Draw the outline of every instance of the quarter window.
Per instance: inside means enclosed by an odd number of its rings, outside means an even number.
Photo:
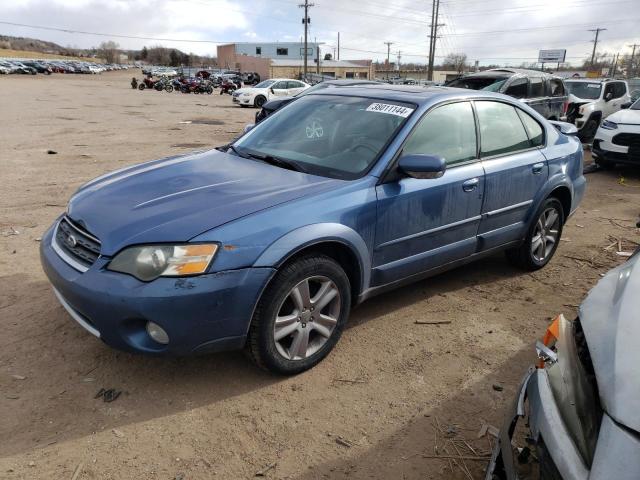
[[[481,135],[481,151],[483,156],[487,156],[500,155],[526,149],[530,147],[529,139],[523,125],[514,107],[503,103],[487,101],[477,101],[476,106]]]
[[[544,142],[544,136],[543,129],[537,121],[528,114],[518,109],[517,112],[521,119],[524,125],[528,135],[531,148],[541,146]]]
[[[443,157],[448,165],[451,165],[476,158],[476,132],[473,111],[470,102],[459,102],[438,107],[426,115],[420,122],[409,138],[403,150],[404,154],[422,154],[437,155]]]
[[[527,96],[528,80],[525,78],[520,78],[513,81],[510,86],[506,89],[505,94],[517,98],[526,98]]]

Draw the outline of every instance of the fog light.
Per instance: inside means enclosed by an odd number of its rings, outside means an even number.
[[[165,345],[169,343],[169,339],[168,335],[164,329],[157,324],[153,322],[147,322],[146,326],[146,330],[150,337],[155,341],[161,344]]]

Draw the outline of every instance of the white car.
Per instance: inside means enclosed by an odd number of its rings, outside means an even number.
[[[233,102],[238,104],[243,107],[250,106],[261,108],[263,104],[274,97],[283,96],[291,96],[296,95],[310,87],[310,85],[302,81],[291,79],[270,79],[262,82],[253,87],[237,89],[233,94]]]
[[[611,168],[617,163],[622,163],[640,166],[640,98],[631,105],[607,117],[601,124],[596,134],[592,148],[592,153],[595,163],[605,168]]]
[[[608,116],[620,110],[623,105],[631,101],[627,81],[608,79],[576,79],[572,78],[564,81],[565,89],[569,95],[566,112],[566,117],[560,119],[576,125],[579,130],[578,136],[582,142],[591,142],[602,120]]]

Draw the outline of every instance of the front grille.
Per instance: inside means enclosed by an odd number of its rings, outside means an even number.
[[[637,148],[640,147],[640,134],[632,133],[619,133],[613,137],[612,142],[615,144],[623,146],[632,147],[632,146]]]
[[[65,216],[59,223],[56,230],[54,242],[63,253],[62,257],[69,263],[68,259],[63,255],[65,255],[82,266],[88,268],[96,261],[100,254],[100,244],[99,240],[74,223]]]

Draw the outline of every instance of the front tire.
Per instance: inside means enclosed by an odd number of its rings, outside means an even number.
[[[147,87],[146,86],[144,83],[140,83],[142,84],[139,84],[138,89],[142,91],[143,90]]]
[[[266,104],[266,99],[264,96],[260,95],[256,97],[254,101],[254,106],[261,109],[265,102]]]
[[[534,271],[544,267],[554,255],[560,240],[565,219],[562,205],[556,197],[549,197],[543,203],[535,215],[524,242],[520,247],[512,249],[506,251],[507,259],[514,265],[525,270]]]
[[[279,374],[290,375],[300,373],[311,368],[321,361],[334,347],[340,337],[351,308],[351,291],[348,277],[339,264],[329,257],[322,255],[307,255],[284,266],[275,276],[264,292],[256,308],[249,331],[247,343],[247,350],[252,360],[262,368]]]

